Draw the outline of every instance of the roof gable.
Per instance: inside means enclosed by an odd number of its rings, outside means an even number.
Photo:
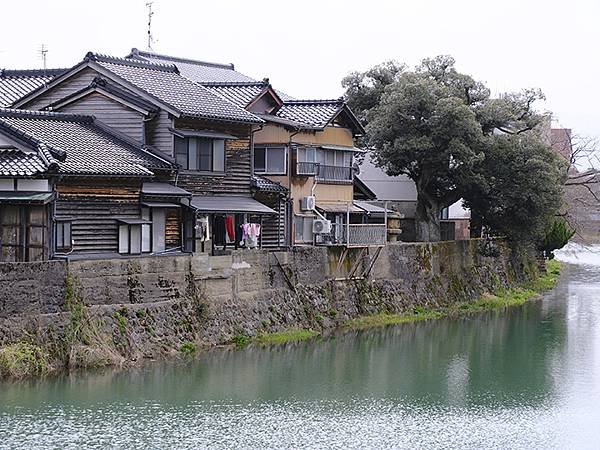
[[[263,114],[275,113],[283,104],[283,102],[277,93],[272,87],[267,78],[260,82],[217,82],[203,83],[203,86],[215,93],[225,98],[236,105],[254,113]]]
[[[25,70],[14,70],[2,69],[0,72],[0,106],[9,106],[19,99],[37,89],[45,85],[58,75],[68,70],[68,69]]]
[[[143,147],[114,133],[107,127],[99,123],[91,116],[33,111],[0,109],[0,133],[11,135],[37,148],[37,154],[48,161],[48,165],[55,164],[59,174],[71,175],[139,176],[146,177],[153,176],[153,169],[163,169],[170,170],[174,167],[165,160],[156,156]]]
[[[317,128],[322,129],[330,125],[338,124],[352,129],[354,135],[360,135],[364,134],[364,129],[358,120],[354,115],[343,99],[336,99],[332,100],[286,100],[277,113],[277,116],[290,120],[304,123]]]
[[[106,56],[92,53],[88,53],[83,61],[66,73],[53,79],[47,87],[43,87],[34,92],[17,102],[16,106],[23,106],[37,96],[69,78],[85,68],[89,67],[124,88],[151,102],[177,117],[184,116],[211,120],[250,123],[263,123],[262,119],[235,105],[205,88],[179,75],[178,69],[172,64],[159,64],[151,62]]]

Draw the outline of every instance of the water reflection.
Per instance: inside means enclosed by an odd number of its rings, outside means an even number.
[[[468,317],[333,335],[321,340],[277,347],[211,351],[193,362],[177,364],[157,364],[129,371],[71,376],[43,381],[0,385],[0,447],[12,445],[60,447],[199,447],[207,445],[225,447],[295,447],[307,445],[321,447],[488,447],[492,446],[533,448],[594,447],[600,415],[600,339],[597,332],[600,319],[600,274],[596,266],[572,266],[555,292],[543,300],[519,308]]]

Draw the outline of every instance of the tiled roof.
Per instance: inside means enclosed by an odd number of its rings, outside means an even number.
[[[47,169],[50,164],[57,164],[58,173],[72,175],[153,176],[153,169],[171,169],[172,165],[141,147],[136,146],[116,135],[112,134],[104,127],[97,126],[93,117],[80,115],[8,109],[0,107],[0,131],[29,144],[37,151],[37,155],[43,160],[48,160]]]
[[[25,176],[25,177],[38,175],[47,171],[48,167],[41,157],[35,152],[27,153],[17,149],[4,149],[0,148],[0,176],[6,176],[10,177]]]
[[[254,174],[252,177],[252,184],[257,190],[265,192],[286,193],[287,189],[279,183],[275,182],[264,177],[259,175]]]
[[[141,89],[160,101],[172,107],[186,116],[209,119],[251,123],[263,123],[261,119],[197,84],[180,75],[177,68],[171,64],[159,64],[123,58],[117,58],[88,53],[87,59],[95,62],[108,71]]]
[[[294,100],[292,101],[286,101],[277,113],[277,116],[318,127],[323,129],[333,119],[344,106],[343,100]]]
[[[0,106],[10,106],[17,100],[42,86],[50,81],[57,75],[68,69],[27,70],[12,70],[2,69],[0,72]]]
[[[207,62],[158,54],[139,50],[134,48],[128,56],[128,58],[148,61],[158,63],[166,63],[176,65],[181,75],[192,81],[201,83],[208,82],[254,82],[257,81],[239,72],[235,71],[233,64],[224,64]]]
[[[203,86],[215,93],[224,97],[231,102],[240,107],[244,108],[262,92],[268,86],[268,82],[253,82],[249,83],[245,82],[239,82],[235,83],[204,83]]]
[[[277,112],[277,116],[290,120],[299,122],[313,126],[321,129],[327,126],[338,116],[343,116],[347,122],[352,128],[355,134],[364,134],[364,129],[362,125],[342,98],[330,100],[286,100],[283,105]]]

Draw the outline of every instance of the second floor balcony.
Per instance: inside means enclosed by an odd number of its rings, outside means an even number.
[[[353,179],[353,168],[348,166],[342,166],[328,165],[312,162],[298,162],[296,165],[296,175],[303,176],[314,176],[319,181],[351,182]]]

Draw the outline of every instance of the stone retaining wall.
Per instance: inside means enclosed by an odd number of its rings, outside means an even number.
[[[26,338],[52,347],[56,340],[80,347],[103,347],[111,354],[128,361],[177,354],[185,342],[206,346],[228,342],[237,336],[279,331],[291,328],[331,328],[357,316],[381,312],[406,312],[418,306],[433,307],[476,298],[486,291],[509,285],[528,274],[533,266],[530,259],[510,260],[506,252],[495,258],[481,256],[478,250],[480,242],[473,240],[423,244],[392,244],[382,249],[377,258],[374,250],[367,255],[355,249],[340,263],[341,250],[318,247],[299,248],[289,253],[270,253],[257,250],[236,252],[229,256],[209,257],[204,255],[65,262],[0,264],[0,346]],[[358,275],[372,266],[368,279],[339,280],[355,267]],[[85,338],[71,337],[74,325],[86,329]]]

